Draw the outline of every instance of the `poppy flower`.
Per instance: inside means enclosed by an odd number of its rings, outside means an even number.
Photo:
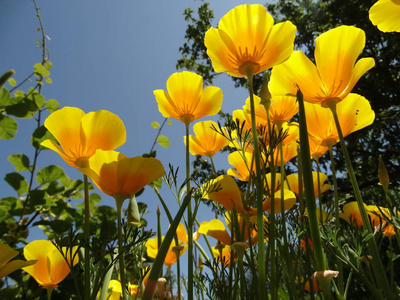
[[[95,155],[92,156],[88,161],[87,167],[78,169],[80,171],[92,179],[98,188],[106,194],[111,196],[118,200],[124,200],[134,195],[147,185],[164,175],[165,171],[160,161],[154,158],[135,157],[129,158],[121,153],[114,151],[109,151],[97,150]]]
[[[180,251],[179,252],[179,257],[183,255],[187,249],[188,245],[181,243],[178,245],[176,245],[175,241],[173,238],[170,245],[166,256],[163,264],[170,267],[177,262],[177,253],[178,252],[174,251],[175,246],[179,246],[181,247]],[[148,257],[154,258],[157,256],[159,248],[158,242],[158,238],[156,236],[155,238],[149,239],[145,244],[146,249]],[[163,241],[164,237],[162,237]]]
[[[41,145],[55,151],[71,166],[77,168],[84,167],[90,157],[95,154],[97,149],[108,150],[113,150],[124,144],[126,139],[126,131],[123,123],[118,116],[106,110],[102,110],[85,114],[81,109],[73,107],[65,107],[60,110],[54,112],[48,116],[43,125],[54,135],[60,145],[51,140],[44,140]]]
[[[13,272],[24,267],[26,267],[32,265],[36,263],[36,260],[23,261],[21,260],[15,260],[9,261],[19,254],[19,252],[13,249],[9,246],[0,242],[0,279],[1,279]]]
[[[250,172],[250,168],[252,169],[252,173],[256,174],[256,168],[253,160],[253,162],[252,163],[253,153],[239,151],[235,151],[230,154],[229,153],[228,159],[229,163],[235,168],[232,168],[227,170],[227,175],[230,175],[235,177],[242,181],[249,181],[251,175]]]
[[[362,96],[355,94],[349,94],[346,98],[337,104],[336,109],[342,132],[344,137],[355,131],[359,130],[371,124],[375,118],[375,114],[368,101]],[[307,123],[307,127],[310,137],[317,143],[326,147],[332,146],[339,141],[339,136],[333,116],[331,111],[320,106],[307,103],[305,103],[305,110]]]
[[[293,50],[296,27],[289,21],[274,25],[274,21],[272,17],[266,10],[264,6],[257,4],[251,5],[245,4],[236,7],[223,16],[218,25],[218,29],[214,28],[209,29],[205,35],[205,45],[207,49],[207,53],[211,60],[215,71],[218,72],[225,72],[230,75],[236,77],[246,77],[246,68],[251,68],[254,74],[262,72],[282,62],[290,56]]]
[[[153,91],[154,93],[160,113],[167,118],[174,118],[188,124],[203,117],[217,114],[220,111],[223,97],[222,91],[219,87],[209,86],[203,89],[203,79],[200,75],[186,71],[173,73],[168,79],[166,84],[167,92],[161,89]]]
[[[400,0],[379,0],[370,8],[369,13],[369,17],[372,23],[377,26],[380,31],[387,32],[400,32]]]
[[[328,178],[328,176],[322,173],[313,171],[312,174],[313,184],[315,197],[318,197],[318,195],[323,193],[328,190],[332,188],[333,187],[329,184],[325,183]],[[286,176],[285,187],[289,189],[295,193],[297,195],[299,195],[299,181],[298,174],[291,174]],[[319,178],[319,186],[318,183],[318,176]]]
[[[374,66],[375,63],[373,58],[362,58],[357,61],[357,59],[365,45],[365,34],[363,30],[352,26],[341,26],[321,34],[316,40],[315,57],[316,65],[300,51],[294,51],[290,58],[281,64],[273,68],[269,85],[270,94],[295,96],[297,92],[297,86],[304,95],[304,101],[320,104],[326,106],[327,101],[341,102],[351,91],[361,76]]]
[[[214,156],[216,153],[229,144],[229,140],[225,137],[214,130],[213,127],[218,129],[218,124],[213,121],[202,121],[197,123],[193,126],[194,136],[192,135],[189,136],[189,152],[193,155],[200,155],[210,157]],[[186,146],[186,139],[183,140]]]
[[[24,255],[27,260],[37,260],[36,264],[22,268],[27,272],[35,279],[42,288],[48,288],[52,289],[57,287],[60,282],[67,276],[70,271],[70,265],[73,266],[79,262],[79,257],[77,254],[78,247],[73,247],[72,249],[62,248],[63,253],[62,254],[52,242],[45,240],[36,240],[24,246]],[[65,261],[65,257],[69,262]]]
[[[116,280],[110,280],[108,288],[109,292],[107,294],[106,299],[109,300],[120,300],[122,297],[122,287],[120,281]],[[139,289],[138,285],[134,284],[132,286],[129,282],[128,285],[128,291],[131,296],[133,296],[138,295]]]

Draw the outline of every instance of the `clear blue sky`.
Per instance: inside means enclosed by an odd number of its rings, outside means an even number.
[[[163,118],[159,112],[153,93],[154,89],[164,89],[168,77],[175,72],[176,61],[180,56],[178,49],[184,42],[184,36],[187,25],[182,14],[185,8],[190,7],[195,11],[203,2],[183,0],[158,1],[152,0],[145,1],[125,0],[112,1],[106,0],[73,0],[63,1],[37,0],[46,34],[52,39],[47,44],[53,66],[51,73],[53,84],[44,86],[42,92],[46,99],[54,98],[60,102],[61,106],[76,106],[87,112],[105,109],[117,114],[123,121],[127,130],[127,143],[117,150],[130,157],[137,156],[149,151],[157,132],[149,124],[154,121],[162,122]],[[41,50],[34,41],[42,39],[40,33],[36,30],[39,26],[31,0],[0,0],[0,73],[13,68],[16,72],[15,78],[18,83],[32,72],[33,65],[41,61]],[[1,141],[0,154],[1,163],[0,178],[13,171],[13,167],[7,160],[8,155],[16,153],[24,153],[32,159],[33,151],[28,141],[35,125],[32,119],[18,121],[20,129],[15,140]],[[169,162],[176,167],[180,166],[182,177],[184,173],[184,146],[183,141],[184,127],[181,122],[174,120],[172,125],[162,132],[171,139],[171,147],[167,149],[156,146],[157,156],[167,169]],[[222,88],[224,95],[222,111],[231,112],[242,107],[247,96],[247,91],[242,89],[234,89],[232,80],[224,73],[213,84]],[[71,168],[56,154],[47,150],[40,155],[39,168],[51,164],[57,164],[63,167],[68,175],[74,179],[82,178],[82,174]],[[254,1],[218,0],[210,3],[215,15],[213,26],[216,27],[220,18],[234,6],[245,3],[258,3]],[[154,220],[158,202],[154,194],[147,192],[137,200],[148,203],[150,214],[147,219]],[[16,196],[14,190],[1,180],[0,187],[0,197]],[[176,203],[165,188],[162,192],[174,212],[177,208]],[[216,158],[217,167],[229,167],[225,155]],[[98,191],[103,197],[103,203],[115,207],[114,200]],[[207,214],[198,216],[200,221],[207,221],[211,218]],[[27,86],[23,86],[22,90],[27,90]]]

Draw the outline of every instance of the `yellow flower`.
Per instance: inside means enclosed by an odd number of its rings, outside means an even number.
[[[375,114],[368,101],[362,96],[355,94],[349,94],[347,97],[337,104],[336,109],[342,132],[344,137],[355,131],[359,130],[371,124],[375,118]],[[339,137],[334,120],[333,116],[330,110],[315,104],[305,103],[305,109],[308,131],[312,139],[319,144],[326,147],[332,146],[339,141]]]
[[[53,150],[59,154],[69,165],[76,168],[83,167],[91,156],[94,155],[97,149],[108,150],[112,150],[117,148],[124,144],[126,139],[126,131],[123,123],[118,116],[106,110],[102,110],[85,114],[81,109],[73,107],[65,107],[48,116],[44,123],[45,127],[50,131],[57,140],[60,145],[50,140],[43,141],[41,145]]]
[[[92,156],[88,161],[88,167],[77,169],[92,179],[98,188],[106,194],[111,196],[118,200],[124,200],[134,195],[148,184],[163,176],[165,171],[160,161],[154,158],[150,158],[138,157],[128,158],[124,155],[115,151],[109,151],[97,150],[95,155]]]
[[[379,0],[370,8],[369,13],[369,17],[371,21],[374,25],[378,27],[378,29],[384,32],[400,32],[400,0]]]
[[[343,212],[339,214],[339,217],[343,219],[350,224],[355,226],[358,227],[362,227],[363,225],[362,217],[361,216],[357,202],[353,201],[353,202],[346,203],[342,208]],[[367,205],[363,204],[365,209],[366,211],[367,209]]]
[[[235,151],[230,154],[229,153],[228,159],[229,163],[234,167],[234,169],[232,168],[227,170],[227,175],[233,176],[238,178],[239,180],[248,182],[250,178],[250,168],[252,169],[252,173],[256,174],[256,169],[255,164],[256,163],[252,162],[253,153],[239,151]]]
[[[203,89],[203,79],[201,76],[191,72],[184,71],[172,74],[167,81],[166,87],[168,92],[160,89],[153,91],[161,114],[165,117],[170,118],[174,118],[181,121],[186,124],[190,123],[203,117],[217,114],[220,111],[223,97],[221,88],[210,86]]]
[[[120,300],[122,296],[122,290],[121,283],[117,280],[110,280],[108,288],[109,292],[107,294],[106,299],[109,300]],[[134,284],[132,286],[129,282],[128,285],[128,290],[130,295],[133,296],[138,294],[138,285]]]
[[[73,247],[73,249],[62,248],[63,255],[52,242],[45,240],[35,240],[24,247],[24,255],[27,260],[37,260],[36,264],[22,268],[27,272],[35,279],[42,288],[56,288],[61,281],[67,276],[70,271],[70,268],[64,257],[65,256],[69,262],[70,265],[75,266],[79,261],[79,257],[77,254],[78,247]]]
[[[264,178],[265,184],[267,190],[270,195],[274,192],[274,213],[277,214],[282,212],[282,197],[281,186],[282,188],[281,181],[281,173],[275,173],[275,186],[272,190],[272,173],[267,173]],[[284,211],[288,210],[293,207],[296,202],[296,198],[295,194],[284,186],[283,193],[283,199]],[[263,202],[263,210],[272,213],[272,204],[271,197],[267,196]]]
[[[251,68],[254,74],[262,72],[280,63],[289,57],[293,50],[296,27],[292,23],[288,21],[274,25],[274,20],[262,5],[257,4],[253,5],[245,4],[236,7],[223,16],[219,22],[218,29],[212,28],[207,31],[205,35],[205,45],[207,48],[207,53],[211,59],[215,72],[225,72],[230,75],[236,77],[242,77],[246,76],[246,69]]]
[[[323,146],[313,139],[312,136],[309,135],[309,141],[310,155],[312,158],[317,160],[322,157],[322,155],[326,153],[329,149],[328,147],[324,146]]]
[[[335,101],[336,103],[342,100],[350,93],[354,86],[363,74],[373,67],[375,63],[373,58],[362,58],[356,62],[358,57],[365,45],[365,34],[362,30],[352,26],[341,26],[321,34],[316,40],[315,57],[316,65],[300,51],[295,51],[288,60],[277,66],[272,71],[269,86],[271,94],[278,95],[286,95],[295,96],[297,92],[297,85],[303,93],[304,100],[313,103],[319,103],[325,107],[327,101]]]
[[[183,255],[187,249],[188,245],[181,243],[177,246],[174,239],[173,239],[169,247],[167,254],[165,258],[164,263],[166,266],[170,266],[176,263],[177,261],[177,251],[175,251],[179,249],[179,257]],[[148,240],[145,244],[146,249],[147,251],[147,255],[152,258],[154,258],[157,256],[159,248],[158,244],[158,240],[156,236],[155,238],[151,239]],[[164,237],[162,237],[163,241]]]
[[[317,172],[313,171],[312,173],[313,181],[314,192],[315,198],[317,198],[319,193],[321,194],[328,190],[332,188],[333,187],[329,184],[324,183],[328,178],[328,176],[322,173]],[[295,193],[297,195],[299,195],[299,181],[298,174],[291,174],[286,176],[285,187],[289,189]],[[319,186],[318,183],[318,176],[319,178]],[[303,189],[304,191],[304,186]]]
[[[21,260],[15,260],[9,261],[19,254],[19,252],[13,249],[7,245],[0,242],[0,279],[1,279],[13,272],[24,267],[26,267],[32,265],[36,263],[36,260],[23,261]]]
[[[227,267],[229,267],[231,263],[231,260],[233,263],[236,259],[236,252],[232,258],[231,255],[232,250],[230,245],[226,245],[218,243],[217,246],[213,247],[212,248],[212,252],[215,259],[220,263]]]
[[[210,157],[214,156],[216,153],[229,144],[229,140],[222,135],[216,132],[212,127],[218,129],[217,123],[213,121],[204,121],[196,123],[193,127],[193,130],[196,136],[190,135],[189,138],[189,150],[192,155],[200,155]],[[186,139],[183,140],[186,146]]]

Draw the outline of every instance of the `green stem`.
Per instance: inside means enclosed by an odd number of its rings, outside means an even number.
[[[336,103],[333,101],[331,101],[326,103],[333,115],[335,123],[339,137],[343,154],[344,155],[349,177],[358,206],[365,230],[367,230],[368,234],[373,235],[373,231],[366,211],[364,205],[361,194],[352,164],[345,143],[343,134],[341,128],[336,109]],[[375,276],[387,300],[388,299],[393,299],[393,293],[386,275],[385,269],[382,262],[377,244],[374,237],[368,240],[369,247],[373,257],[372,264],[374,271]]]
[[[159,273],[162,267],[167,253],[172,240],[176,234],[176,231],[180,221],[188,205],[191,200],[192,193],[189,191],[186,196],[179,209],[171,225],[166,234],[156,257],[149,275],[148,279],[143,296],[142,300],[151,300],[156,286]]]
[[[340,228],[339,205],[339,195],[336,175],[336,171],[334,157],[333,153],[332,146],[329,146],[329,151],[331,163],[332,179],[334,187],[334,198],[335,220],[335,226],[337,230]],[[337,267],[339,272],[338,279],[338,287],[339,293],[340,295],[344,295],[344,287],[343,266],[342,261],[338,256],[337,258]],[[338,244],[335,246],[339,249],[341,249],[341,244],[340,240],[337,240]],[[321,221],[322,219],[322,212],[321,214]],[[318,179],[319,177],[319,172],[318,174]]]
[[[119,265],[120,271],[120,277],[123,300],[128,300],[126,292],[126,284],[125,271],[124,258],[124,254],[122,242],[123,238],[122,237],[122,226],[121,221],[122,215],[121,210],[122,212],[122,206],[123,202],[122,200],[118,200],[116,199],[117,210],[118,242]]]
[[[259,274],[258,283],[258,289],[259,293],[258,298],[261,300],[265,299],[266,291],[266,283],[265,260],[265,246],[263,230],[264,226],[263,209],[263,184],[261,176],[260,155],[259,147],[258,142],[258,135],[256,126],[255,113],[254,95],[253,88],[253,72],[252,68],[247,68],[246,72],[248,80],[251,111],[252,132],[254,152],[255,163],[256,169],[256,181],[257,213],[257,225],[259,233],[258,236],[258,270]],[[271,241],[273,243],[275,242]]]
[[[193,300],[193,271],[194,273],[193,266],[193,223],[192,208],[191,199],[188,204],[187,214],[188,222],[187,231],[188,229],[188,300]],[[185,123],[186,135],[186,170],[187,190],[188,194],[190,190],[190,167],[189,144],[189,123],[187,122]]]
[[[327,269],[326,264],[326,260],[322,245],[319,229],[319,225],[316,205],[314,191],[312,173],[310,151],[309,146],[308,135],[305,112],[303,97],[303,95],[299,89],[297,93],[297,98],[299,105],[299,123],[300,143],[302,166],[302,170],[304,186],[304,191],[308,216],[311,237],[313,244],[317,271],[323,271]],[[322,287],[326,299],[331,299],[330,282],[330,278],[319,278],[318,281]]]
[[[90,206],[89,197],[88,178],[85,174],[84,177],[84,191],[85,213],[84,235],[86,246],[84,250],[85,256],[85,283],[84,298],[86,299],[90,299],[91,288],[90,275],[90,250],[89,246],[90,242]]]
[[[47,288],[47,299],[50,300],[51,300],[51,296],[53,289],[54,288]]]

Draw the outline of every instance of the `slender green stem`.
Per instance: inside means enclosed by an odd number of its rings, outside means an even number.
[[[86,246],[84,250],[85,256],[85,283],[84,298],[86,299],[90,299],[91,288],[90,275],[90,250],[89,246],[90,242],[90,208],[89,195],[88,182],[88,178],[85,174],[84,177],[84,191],[85,213],[84,235]]]
[[[119,200],[116,200],[117,209],[117,213],[118,245],[119,262],[120,274],[121,288],[122,292],[123,300],[128,300],[126,292],[126,286],[127,286],[126,282],[125,273],[124,254],[122,240],[123,242],[122,231],[122,226],[121,222],[122,214],[122,207],[123,201]]]
[[[193,271],[194,273],[193,266],[193,223],[192,208],[191,199],[188,204],[187,212],[188,224],[188,229],[187,227],[188,233],[188,300],[193,300]],[[185,123],[186,135],[186,170],[187,190],[188,194],[190,190],[190,168],[189,145],[190,140],[189,137],[189,122]]]
[[[263,182],[261,177],[260,154],[258,142],[258,134],[256,126],[255,113],[254,95],[253,88],[253,72],[252,68],[248,68],[246,72],[248,80],[251,111],[252,132],[255,163],[256,169],[256,181],[257,213],[257,225],[259,233],[258,236],[258,268],[259,276],[258,283],[259,299],[265,299],[266,291],[266,283],[265,260],[265,245],[263,231],[264,226],[263,209]]]
[[[297,98],[299,105],[299,123],[300,143],[302,166],[302,172],[304,184],[304,191],[308,216],[311,237],[313,244],[316,263],[316,267],[318,271],[323,271],[327,269],[326,260],[322,245],[319,229],[319,225],[316,205],[314,191],[312,173],[310,153],[306,120],[303,95],[298,89]],[[325,278],[319,278],[318,281],[322,287],[325,298],[329,299],[331,298],[330,283],[330,278]]]
[[[50,300],[51,300],[51,296],[52,294],[53,288],[47,288],[47,299]]]
[[[212,156],[209,157],[210,159],[213,171],[216,177],[217,175],[217,173],[214,163]]]
[[[352,166],[349,154],[346,147],[343,134],[341,128],[336,109],[336,103],[334,101],[326,103],[329,109],[330,109],[333,115],[335,123],[339,137],[343,154],[344,155],[349,177],[358,206],[365,230],[370,234],[373,235],[373,231],[366,211],[364,205],[361,194],[355,174],[354,170]],[[394,299],[393,292],[390,286],[380,255],[380,254],[375,238],[369,238],[369,247],[373,257],[372,262],[373,267],[375,276],[387,300],[388,299]]]
[[[336,175],[336,171],[334,157],[333,153],[332,146],[329,146],[329,151],[331,163],[332,179],[334,187],[334,198],[335,220],[335,228],[338,229],[340,228],[339,205],[339,195]],[[337,261],[337,267],[339,272],[338,279],[338,287],[339,293],[340,295],[344,295],[344,285],[343,266],[342,261],[338,256]],[[341,244],[340,240],[337,240],[338,244],[335,246],[341,249]],[[318,179],[319,177],[319,172],[318,174]],[[321,217],[322,219],[322,215],[321,213]]]
[[[114,269],[114,265],[113,263],[107,272],[104,278],[101,289],[100,293],[99,300],[105,300],[108,293],[109,281],[110,283],[111,277]]]

